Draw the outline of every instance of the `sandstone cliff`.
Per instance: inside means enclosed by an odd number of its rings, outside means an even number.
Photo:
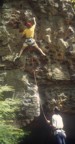
[[[54,105],[58,105],[63,112],[67,114],[75,114],[75,95],[74,97],[75,91],[75,11],[72,4],[69,0],[62,0],[64,1],[56,0],[20,0],[18,3],[18,0],[14,1],[6,0],[3,5],[3,6],[0,10],[0,85],[3,86],[7,85],[13,87],[14,91],[9,92],[9,91],[4,93],[5,101],[10,98],[19,98],[21,101],[20,110],[17,116],[20,116],[21,120],[19,123],[25,125],[31,122],[36,117],[40,116],[40,100],[42,104],[43,102],[44,109],[47,115],[53,110]],[[34,47],[26,49],[20,59],[14,62],[14,58],[17,53],[19,53],[24,41],[21,37],[21,32],[25,26],[25,22],[34,16],[36,17],[37,24],[36,28],[35,37],[36,41],[41,48],[46,54],[46,57],[41,56],[41,55]]]

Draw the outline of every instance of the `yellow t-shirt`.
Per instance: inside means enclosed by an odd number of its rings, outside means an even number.
[[[31,28],[26,28],[23,32],[22,34],[26,36],[26,38],[34,38],[34,34],[35,26],[34,24]]]

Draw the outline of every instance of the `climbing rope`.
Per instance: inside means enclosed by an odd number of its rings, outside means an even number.
[[[34,71],[34,66],[33,57],[32,60],[33,72],[35,83],[37,86],[36,74],[35,69]]]
[[[43,113],[43,115],[47,123],[47,119],[44,112],[42,104],[40,102],[41,109]],[[33,71],[35,83],[37,85],[36,73],[34,69],[33,69]],[[32,57],[32,64],[33,68],[34,68],[34,64],[33,59]]]

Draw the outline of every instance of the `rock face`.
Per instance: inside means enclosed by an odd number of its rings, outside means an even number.
[[[11,93],[11,97],[18,97],[22,99],[22,103],[20,117],[22,113],[23,120],[22,124],[25,125],[29,123],[36,117],[40,116],[40,98],[44,106],[46,113],[51,112],[54,106],[58,105],[64,113],[75,114],[75,100],[74,96],[75,92],[75,11],[70,1],[68,0],[63,1],[57,0],[47,0],[49,1],[43,0],[21,0],[18,4],[17,0],[12,2],[6,1],[3,5],[0,10],[1,11],[0,16],[0,85],[9,85],[14,87],[15,92]],[[13,61],[17,53],[19,53],[24,41],[21,37],[21,33],[24,29],[26,20],[31,20],[35,15],[37,24],[36,28],[35,37],[36,41],[41,48],[46,54],[46,58],[43,57],[34,47],[26,49],[19,60]],[[9,91],[6,95],[9,95]]]

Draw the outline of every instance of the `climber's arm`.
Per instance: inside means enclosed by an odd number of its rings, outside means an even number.
[[[36,26],[36,21],[34,16],[33,18],[34,26]]]

